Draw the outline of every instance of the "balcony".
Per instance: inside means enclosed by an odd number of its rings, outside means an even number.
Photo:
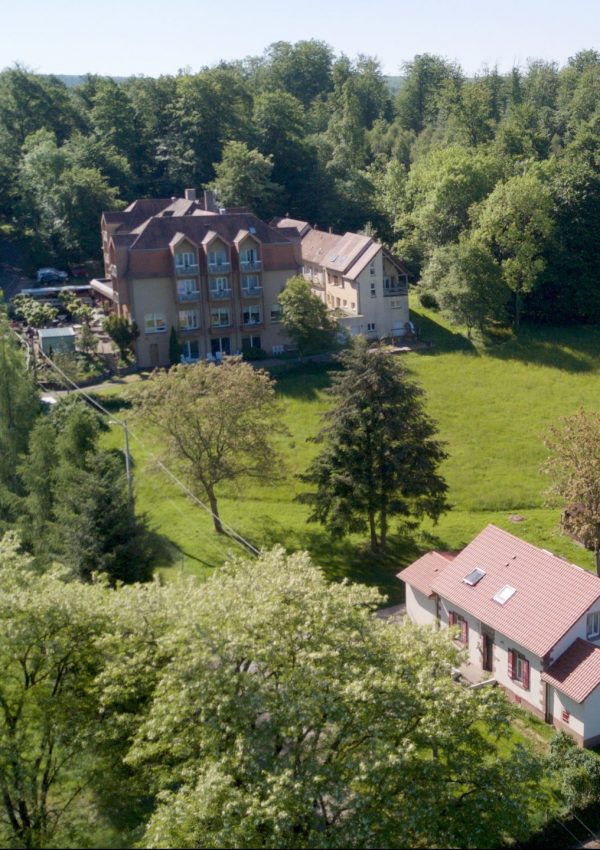
[[[230,261],[221,261],[219,262],[208,262],[208,270],[210,274],[228,273],[230,270]]]
[[[211,323],[210,326],[210,330],[215,330],[229,328],[231,327],[231,320],[228,320],[230,321],[219,323]]]
[[[179,264],[175,264],[176,274],[179,275],[197,275],[199,267],[197,263],[192,264],[185,264],[187,265]]]
[[[232,289],[220,289],[216,290],[210,289],[210,298],[213,300],[226,300],[231,298],[232,293]]]
[[[262,286],[247,286],[249,287],[242,286],[242,293],[243,297],[248,298],[259,297],[262,292]]]
[[[260,271],[262,268],[262,260],[258,259],[252,260],[240,260],[240,265],[241,269],[245,272],[250,271]]]
[[[178,300],[181,302],[189,302],[197,300],[200,298],[200,293],[199,289],[194,291],[182,292],[178,292]]]
[[[383,293],[384,297],[401,296],[408,296],[408,288],[407,284],[396,284],[396,285],[385,288]]]

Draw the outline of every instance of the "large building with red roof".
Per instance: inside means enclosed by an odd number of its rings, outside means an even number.
[[[281,352],[289,341],[283,333],[278,298],[288,279],[299,272],[301,265],[298,239],[270,226],[245,208],[219,209],[208,191],[200,200],[193,189],[187,189],[185,198],[137,200],[120,212],[104,212],[101,223],[106,277],[92,281],[92,286],[116,313],[135,320],[141,333],[136,344],[136,361],[141,368],[169,365],[169,339],[171,328],[176,330],[184,362],[190,362],[205,357],[216,358],[250,349],[261,349],[268,353]]]
[[[456,627],[457,639],[466,651],[470,678],[496,680],[513,700],[556,727],[568,732],[583,746],[594,746],[600,743],[600,578],[493,525],[489,526],[457,555],[430,551],[397,575],[406,585],[406,614],[419,625],[439,627]]]
[[[267,224],[245,208],[218,208],[210,191],[197,198],[195,189],[187,189],[184,198],[139,199],[122,211],[104,213],[101,222],[105,276],[90,283],[112,311],[135,321],[141,333],[136,343],[136,363],[145,368],[170,364],[169,338],[172,327],[176,330],[184,362],[258,349],[274,355],[292,347],[283,330],[278,298],[288,279],[302,271],[348,332],[374,338],[403,335],[408,328],[408,304],[406,271],[400,262],[370,237],[352,233],[340,236],[315,230],[305,222],[287,218]]]
[[[284,217],[274,222],[279,230],[299,240],[303,275],[310,283],[314,293],[324,301],[343,327],[352,335],[360,334],[374,340],[403,337],[412,331],[409,321],[408,294],[408,273],[402,262],[371,236],[349,232],[341,235],[311,227],[308,222]]]

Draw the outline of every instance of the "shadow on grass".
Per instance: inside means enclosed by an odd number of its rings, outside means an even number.
[[[399,571],[418,557],[422,550],[415,539],[404,534],[390,535],[388,549],[384,556],[372,553],[365,542],[346,539],[333,539],[325,529],[308,524],[300,529],[290,529],[270,517],[262,517],[256,537],[265,550],[281,543],[289,551],[308,551],[316,564],[320,566],[329,580],[338,582],[347,579],[355,582],[377,587],[387,598],[386,604],[393,605],[404,601],[404,585],[395,577]]]
[[[298,364],[277,378],[277,393],[281,396],[306,401],[315,400],[319,391],[327,388],[330,384],[329,372],[341,368],[334,363],[317,363],[307,362]]]
[[[131,401],[128,399],[118,395],[110,395],[90,394],[91,398],[108,411],[116,413],[120,411],[131,409],[132,405]]]
[[[451,351],[464,351],[477,355],[477,350],[474,344],[462,333],[453,331],[438,322],[433,318],[417,311],[413,311],[415,314],[414,319],[421,341],[433,343],[431,348],[417,349],[415,353],[422,355],[433,356]]]
[[[517,360],[525,364],[533,364],[575,373],[594,371],[600,364],[600,330],[596,328],[576,327],[526,326],[521,328],[518,336],[499,345],[489,345],[486,349],[486,354],[501,360]]]

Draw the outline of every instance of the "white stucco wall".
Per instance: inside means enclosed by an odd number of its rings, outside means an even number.
[[[578,638],[582,638],[587,640],[587,617],[588,613],[600,611],[600,600],[592,605],[554,647],[550,654],[550,662],[552,662],[565,652],[568,647]],[[600,646],[600,637],[590,641]]]
[[[432,626],[436,624],[436,597],[429,598],[418,590],[406,584],[406,608],[407,614],[413,622],[419,625]]]
[[[585,731],[585,738],[588,739],[600,736],[600,685],[589,695],[581,707],[584,709]]]

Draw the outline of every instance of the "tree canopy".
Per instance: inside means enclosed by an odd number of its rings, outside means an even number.
[[[408,376],[398,361],[384,347],[371,345],[360,336],[353,343],[352,347],[338,356],[343,371],[332,373],[333,406],[324,416],[324,424],[315,441],[323,447],[302,479],[317,489],[299,497],[314,507],[310,519],[322,523],[335,535],[369,531],[372,552],[385,551],[390,524],[396,516],[407,520],[426,515],[436,519],[447,508],[446,495],[447,487],[437,468],[447,455],[437,436],[434,424],[425,413],[422,400],[423,392]]]

